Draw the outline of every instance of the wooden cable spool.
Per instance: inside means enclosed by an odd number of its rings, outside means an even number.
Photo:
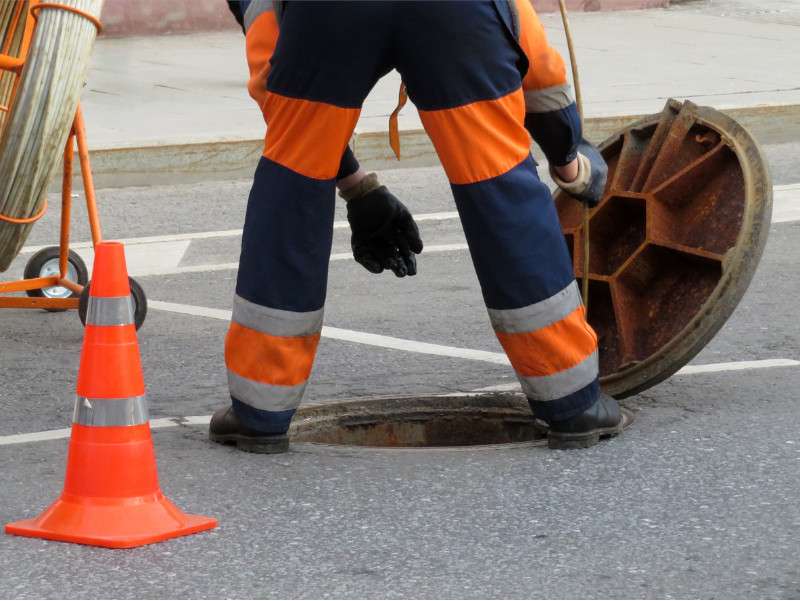
[[[99,17],[104,0],[60,0],[59,4],[33,2],[38,21],[13,102],[5,119],[0,137],[0,215],[16,220],[25,220],[40,213],[45,202],[45,195],[57,171],[77,108],[93,45],[99,29]],[[0,219],[0,272],[5,271],[21,249],[34,223],[15,223]],[[0,32],[8,33],[9,23],[0,21]],[[12,13],[7,7],[0,11],[0,19]],[[8,86],[7,79],[13,79],[6,72],[0,86]],[[3,93],[10,94],[5,87],[0,87],[0,102]],[[0,2],[0,6],[18,4]]]

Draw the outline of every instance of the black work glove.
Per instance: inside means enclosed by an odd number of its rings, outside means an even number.
[[[422,251],[423,246],[416,223],[407,208],[382,185],[347,201],[347,217],[352,231],[351,244],[355,260],[372,273],[380,273],[385,269],[391,270],[397,277],[412,276],[417,273],[415,254]]]
[[[598,206],[602,198],[606,183],[608,170],[607,165],[596,146],[583,137],[578,146],[578,158],[579,173],[575,180],[567,183],[562,180],[551,164],[550,169],[550,175],[557,186],[577,200],[585,203],[591,208]]]

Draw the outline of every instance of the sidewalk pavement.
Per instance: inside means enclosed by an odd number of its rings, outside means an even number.
[[[644,115],[660,112],[668,98],[686,99],[724,111],[749,129],[763,145],[800,139],[800,72],[795,64],[800,52],[800,5],[794,0],[683,0],[667,8],[611,12],[575,13],[570,16],[583,100],[587,136],[597,143]],[[259,109],[246,92],[247,71],[243,36],[237,32],[213,33],[97,40],[82,97],[96,185],[100,187],[250,178],[262,150],[265,128]],[[355,152],[367,169],[431,166],[438,161],[411,102],[400,113],[402,160],[397,162],[388,144],[388,117],[396,106],[400,77],[395,71],[381,80],[367,99],[353,141]],[[541,15],[551,43],[569,60],[563,25],[559,14]]]

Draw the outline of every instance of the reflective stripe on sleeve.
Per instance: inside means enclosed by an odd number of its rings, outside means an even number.
[[[234,299],[232,318],[232,322],[261,333],[280,337],[294,337],[318,334],[322,329],[324,309],[307,312],[294,312],[270,308],[255,304],[237,295]]]
[[[582,302],[577,282],[573,281],[570,285],[551,297],[523,308],[506,310],[487,309],[493,327],[496,332],[510,334],[532,332],[549,326],[563,319],[571,314],[580,306]]]
[[[230,394],[238,400],[254,408],[267,411],[283,411],[296,409],[300,404],[307,382],[303,382],[294,386],[283,386],[266,384],[250,380],[228,370],[228,379]]]
[[[535,90],[524,90],[526,113],[544,113],[559,110],[570,106],[574,101],[570,84],[566,83],[561,85]]]
[[[113,427],[142,425],[148,422],[148,413],[145,395],[127,398],[89,398],[77,395],[73,418],[73,423],[85,426]]]
[[[536,377],[527,377],[517,374],[524,393],[530,399],[538,401],[547,401],[562,398],[577,391],[591,383],[597,376],[599,366],[598,352],[595,351],[580,363],[570,368],[551,375]]]
[[[265,13],[273,10],[273,0],[252,0],[247,9],[244,16],[244,24],[245,32],[247,32],[258,17]]]
[[[90,295],[87,308],[86,325],[103,326],[118,326],[134,324],[134,304],[132,295],[121,297],[94,297]]]

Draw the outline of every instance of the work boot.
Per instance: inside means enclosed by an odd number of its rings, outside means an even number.
[[[597,401],[590,407],[581,413],[569,419],[549,422],[548,445],[550,449],[574,449],[585,448],[595,445],[603,438],[616,436],[625,426],[626,419],[616,400],[609,396],[601,393]]]
[[[232,407],[228,406],[215,412],[210,422],[209,429],[209,436],[211,440],[222,444],[233,444],[240,450],[254,453],[269,454],[283,453],[289,450],[289,439],[287,433],[277,434],[268,434],[248,427],[242,424],[233,412]]]

